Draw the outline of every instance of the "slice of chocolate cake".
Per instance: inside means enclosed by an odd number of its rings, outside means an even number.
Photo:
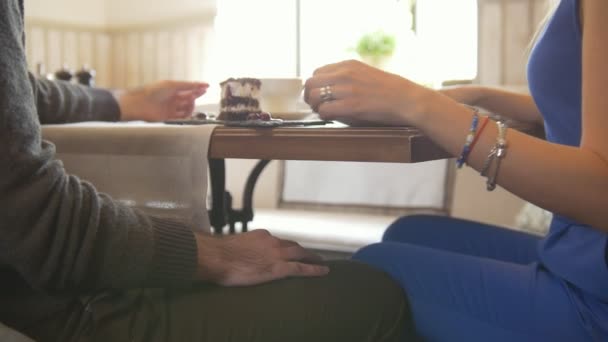
[[[219,120],[234,121],[247,121],[251,114],[261,114],[259,101],[261,82],[259,79],[249,78],[231,78],[219,84],[221,85],[221,96]]]

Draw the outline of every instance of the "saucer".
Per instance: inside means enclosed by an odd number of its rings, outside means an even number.
[[[271,112],[272,119],[273,118],[274,118],[286,120],[301,120],[308,117],[313,114],[312,110],[298,110],[300,111],[286,112]]]

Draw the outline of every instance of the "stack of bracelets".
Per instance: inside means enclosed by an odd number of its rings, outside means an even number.
[[[496,182],[501,161],[506,155],[507,146],[506,137],[507,125],[501,121],[497,121],[498,135],[496,142],[483,165],[481,172],[482,176],[487,177],[486,188],[489,191],[493,191],[496,187]],[[478,129],[480,119],[479,110],[473,107],[473,116],[471,126],[467,135],[465,141],[462,151],[456,162],[458,168],[462,168],[488,122],[490,120],[488,116],[483,116],[483,121]],[[496,162],[492,174],[488,175],[491,167],[494,161]]]

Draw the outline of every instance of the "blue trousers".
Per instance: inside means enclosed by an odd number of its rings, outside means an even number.
[[[468,342],[531,341],[586,341],[591,339],[579,320],[580,316],[569,298],[568,285],[538,263],[537,250],[538,237],[524,233],[464,220],[438,216],[408,216],[398,220],[387,229],[382,242],[365,247],[355,254],[354,258],[383,269],[399,282],[407,295],[418,335],[426,341],[464,341]]]

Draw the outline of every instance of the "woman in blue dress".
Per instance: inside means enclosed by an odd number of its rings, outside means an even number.
[[[543,238],[478,223],[445,217],[415,216],[401,218],[388,228],[382,242],[363,248],[354,258],[379,267],[393,276],[407,292],[418,335],[428,341],[608,341],[608,65],[608,0],[561,0],[539,36],[530,56],[528,74],[531,96],[476,86],[458,88],[437,92],[355,61],[343,62],[320,67],[306,83],[306,101],[326,119],[416,126],[440,146],[484,176],[489,191],[497,184],[524,199],[554,213],[549,234]],[[530,123],[544,123],[546,140],[538,139],[478,116],[476,109],[460,103],[482,108],[507,118]]]

